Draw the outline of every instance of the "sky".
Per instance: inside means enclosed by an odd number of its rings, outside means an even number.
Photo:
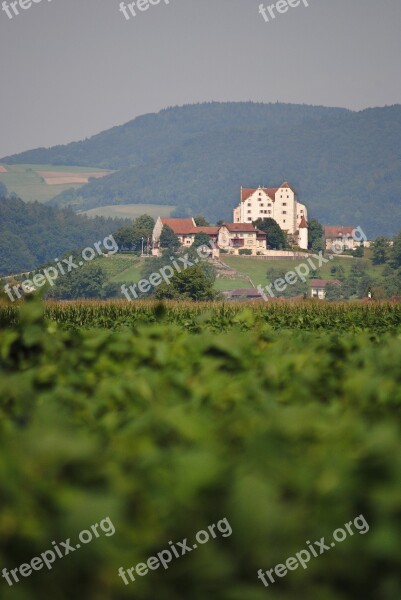
[[[266,11],[268,22],[259,11],[260,0],[165,0],[140,12],[135,5],[148,0],[138,0],[132,8],[136,14],[127,19],[119,9],[121,0],[37,0],[30,8],[21,9],[17,3],[18,16],[9,8],[12,20],[0,9],[0,157],[36,147],[46,147],[82,139],[146,113],[156,112],[166,107],[208,101],[233,101],[282,102],[344,107],[354,110],[401,103],[401,0],[301,0],[300,5],[280,14],[276,3],[264,2],[263,7],[271,6],[275,19]],[[26,6],[31,0],[16,0]]]

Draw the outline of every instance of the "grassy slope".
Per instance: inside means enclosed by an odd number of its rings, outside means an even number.
[[[141,278],[141,272],[143,265],[145,259],[142,259],[130,254],[124,254],[122,255],[114,255],[108,258],[98,259],[102,267],[106,270],[109,283],[137,283]]]
[[[252,287],[248,279],[234,278],[233,279],[217,278],[215,284],[215,288],[219,291],[228,291],[239,288],[247,289]]]
[[[3,166],[7,169],[7,173],[0,173],[0,181],[5,184],[9,192],[13,192],[24,201],[29,202],[35,201],[46,202],[58,194],[72,188],[76,189],[80,188],[84,184],[47,185],[39,173],[41,171],[50,171],[76,173],[101,172],[104,170],[96,168],[80,167],[24,164],[20,165],[8,165],[4,164]]]
[[[232,279],[221,278],[216,279],[215,288],[220,291],[226,291],[238,288],[252,288],[248,279],[241,277],[241,274],[247,274],[252,280],[255,285],[267,285],[267,270],[273,268],[288,271],[293,270],[302,260],[262,260],[254,258],[234,257],[229,257],[222,255],[220,259],[232,269],[237,271],[239,276]],[[103,267],[107,270],[109,281],[115,283],[137,283],[142,277],[141,272],[145,260],[131,255],[130,254],[113,256],[106,259],[100,259]],[[360,259],[342,258],[336,258],[328,264],[323,266],[320,270],[320,276],[325,279],[330,279],[334,278],[330,272],[331,265],[341,264],[348,275],[352,263]],[[381,275],[383,267],[370,265],[367,274],[373,277],[377,277]]]
[[[294,270],[297,265],[304,261],[302,259],[292,260],[287,259],[281,260],[263,260],[254,258],[234,257],[227,257],[222,255],[221,260],[231,268],[241,273],[245,273],[250,276],[255,286],[268,284],[266,274],[268,269],[277,269],[284,270],[285,272]],[[319,271],[320,278],[329,279],[335,278],[330,272],[332,265],[342,265],[347,275],[349,274],[351,264],[360,259],[344,258],[335,258],[334,260],[322,266]],[[235,279],[231,280],[223,280],[233,285],[223,289],[234,289],[237,287],[251,287],[250,282],[245,282],[241,279]],[[370,264],[366,274],[375,277],[380,276],[383,270],[383,266],[374,266]]]

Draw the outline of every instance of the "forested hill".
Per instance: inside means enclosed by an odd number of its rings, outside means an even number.
[[[192,139],[206,134],[219,132],[226,134],[232,130],[255,131],[262,127],[298,126],[306,120],[314,120],[332,115],[347,114],[347,110],[299,105],[277,104],[258,104],[250,103],[209,103],[165,109],[158,113],[143,115],[123,125],[114,127],[85,140],[47,149],[39,148],[1,159],[5,164],[46,164],[57,165],[94,166],[109,169],[118,169],[143,165],[153,161],[154,157],[168,155],[175,148]]]
[[[14,197],[5,197],[4,188],[0,185],[0,275],[16,274],[36,268],[45,263],[63,255],[67,252],[78,250],[84,247],[92,247],[97,241],[101,241],[120,227],[127,224],[127,221],[100,218],[90,219],[84,216],[78,216],[70,209],[59,209],[45,206],[39,203],[26,203]]]
[[[401,148],[401,105],[354,112],[343,109],[279,104],[227,103],[211,103],[164,110],[159,113],[140,117],[123,126],[114,128],[85,141],[49,149],[38,149],[2,160],[6,163],[20,162],[81,165],[119,169],[117,173],[90,183],[76,191],[68,191],[52,200],[51,204],[62,206],[70,204],[82,208],[121,203],[149,203],[177,205],[177,215],[204,213],[212,221],[232,218],[232,208],[238,203],[240,186],[279,185],[286,178],[295,187],[301,200],[307,204],[311,215],[328,224],[350,224],[362,226],[369,237],[397,232],[401,227]]]

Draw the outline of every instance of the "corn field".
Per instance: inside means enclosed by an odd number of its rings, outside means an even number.
[[[116,330],[135,327],[142,324],[162,322],[175,324],[186,330],[193,331],[207,329],[214,331],[223,331],[238,325],[247,329],[268,325],[274,329],[293,329],[345,331],[396,331],[401,329],[401,304],[389,302],[351,303],[328,303],[320,301],[283,302],[277,301],[258,303],[250,302],[238,303],[174,301],[161,302],[145,300],[130,303],[125,301],[81,301],[63,302],[49,301],[44,303],[44,314],[46,319],[56,322],[65,329],[86,328],[102,328]],[[0,327],[11,327],[18,322],[21,304],[11,304],[0,303]]]

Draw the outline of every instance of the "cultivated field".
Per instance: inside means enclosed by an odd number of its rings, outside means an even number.
[[[115,205],[100,207],[84,211],[80,214],[85,214],[91,217],[101,216],[103,217],[135,219],[141,215],[148,214],[156,220],[158,216],[165,217],[169,217],[176,207],[168,205],[148,204],[129,204],[127,205]]]
[[[219,302],[166,301],[142,300],[131,302],[121,300],[113,301],[49,301],[45,303],[45,317],[67,328],[93,328],[120,329],[135,327],[140,324],[152,324],[160,322],[178,325],[184,330],[199,331],[206,329],[213,331],[225,331],[239,326],[245,330],[259,330],[264,327],[280,330],[285,329],[312,331],[354,332],[367,331],[372,332],[401,331],[401,303],[390,302],[328,303],[317,300],[294,301],[288,302],[282,300],[235,303]],[[17,303],[12,305],[0,302],[0,326],[6,327],[18,323],[21,305]]]
[[[0,165],[0,181],[5,184],[9,192],[13,192],[24,201],[29,202],[34,201],[45,202],[62,192],[70,188],[77,189],[88,182],[89,177],[104,177],[111,172],[95,168],[64,166],[38,165],[22,164],[24,165]]]

